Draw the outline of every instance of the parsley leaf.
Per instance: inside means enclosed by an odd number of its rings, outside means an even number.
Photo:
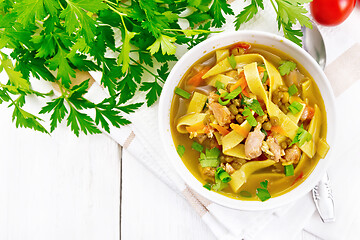
[[[182,145],[178,145],[177,150],[177,152],[181,158],[184,154],[185,152],[185,147]]]
[[[90,134],[101,133],[99,129],[94,125],[93,121],[87,114],[83,113],[82,113],[77,110],[72,106],[70,106],[70,112],[69,116],[67,120],[67,126],[70,126],[72,131],[74,132],[76,136],[80,136],[79,135],[80,130],[86,134],[88,133]]]
[[[206,149],[204,154],[201,151],[199,160],[202,167],[217,167],[220,163],[219,156],[220,158],[220,153],[221,153],[219,149],[215,147],[215,148],[210,149]]]
[[[55,15],[57,11],[60,7],[59,3],[55,0],[25,0],[21,1],[17,1],[15,8],[18,14],[18,18],[20,23],[24,24],[25,26],[29,26],[30,24],[34,24],[35,20],[36,17],[41,18],[43,18],[47,16],[46,12],[47,10],[50,14]]]
[[[70,77],[76,77],[75,71],[71,68],[67,59],[67,52],[61,48],[59,48],[58,52],[52,59],[48,60],[49,66],[50,69],[54,71],[58,69],[57,75],[57,79],[60,80],[61,78],[61,82],[66,88],[70,87],[71,82]]]
[[[199,143],[194,141],[192,145],[192,149],[193,149],[199,152],[202,152],[204,147],[200,144]]]
[[[239,194],[243,197],[247,198],[251,198],[252,196],[252,194],[250,192],[246,191],[241,191]]]
[[[23,78],[21,73],[17,71],[14,70],[14,67],[10,59],[5,55],[0,55],[1,64],[0,65],[2,69],[4,69],[7,74],[9,78],[10,83],[17,88],[20,87],[24,89],[29,90],[30,86],[29,82],[25,79]]]
[[[236,17],[235,22],[235,29],[237,30],[240,28],[241,24],[245,23],[249,21],[258,13],[258,9],[260,8],[264,10],[263,0],[251,0],[251,4],[250,4],[243,9]]]
[[[260,116],[263,116],[264,114],[264,113],[259,102],[255,99],[249,98],[243,95],[242,97],[243,101],[242,101],[244,105],[248,107]]]
[[[290,72],[296,69],[296,63],[295,63],[291,61],[281,61],[280,64],[282,64],[278,67],[280,75],[283,76],[289,74]]]
[[[256,194],[262,202],[263,202],[271,198],[271,196],[267,188],[268,188],[268,180],[266,180],[260,183],[261,188],[257,188],[256,193]]]
[[[297,130],[296,136],[294,138],[290,145],[290,146],[294,144],[295,143],[297,143],[300,148],[305,142],[311,141],[310,140],[312,139],[312,135],[303,128],[303,125],[301,125]]]
[[[64,104],[64,99],[63,97],[59,97],[47,103],[47,105],[43,107],[39,113],[42,114],[53,112],[50,119],[51,121],[51,125],[50,123],[51,128],[50,131],[53,132],[55,128],[56,128],[58,123],[62,123],[61,122],[65,117],[65,116],[68,112]]]
[[[228,15],[234,15],[234,13],[230,6],[226,1],[227,0],[214,0],[214,1],[210,8],[209,12],[211,16],[213,19],[212,26],[215,27],[219,28],[220,27],[225,23],[225,17],[224,17],[222,12],[223,12]]]
[[[144,82],[142,86],[140,87],[140,91],[148,91],[147,95],[146,93],[147,106],[149,106],[153,105],[160,95],[162,87],[161,89],[161,87],[157,81],[153,81],[155,82]]]
[[[243,115],[246,119],[250,125],[254,127],[257,126],[258,123],[257,122],[251,111],[248,107],[245,107],[243,113],[242,113]]]
[[[176,38],[167,36],[168,35],[160,35],[160,37],[156,39],[156,40],[152,45],[147,48],[150,52],[152,55],[159,51],[161,45],[162,54],[164,55],[166,54],[171,55],[175,54],[176,50],[176,46],[173,43],[175,42]]]

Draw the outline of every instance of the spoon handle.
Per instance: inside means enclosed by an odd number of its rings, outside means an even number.
[[[327,172],[317,185],[313,188],[312,193],[315,204],[321,218],[324,223],[333,222],[335,221],[335,217],[334,204],[333,198],[332,191],[329,178],[327,174]]]

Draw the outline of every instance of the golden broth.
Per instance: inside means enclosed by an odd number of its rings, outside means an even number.
[[[245,184],[241,187],[240,191],[246,191],[251,193],[252,197],[246,197],[232,191],[229,186],[218,192],[224,195],[235,199],[248,200],[258,200],[256,193],[256,189],[260,187],[259,183],[266,180],[269,180],[268,190],[272,197],[279,196],[292,190],[306,179],[311,173],[321,157],[317,153],[312,159],[308,158],[304,159],[306,162],[300,166],[295,168],[295,174],[292,176],[286,176],[280,177],[272,174],[273,166],[257,171],[248,178]],[[178,118],[185,115],[190,101],[180,97],[175,93],[172,101],[170,118],[172,135],[175,146],[183,145],[186,150],[182,158],[182,160],[188,169],[201,183],[205,184],[206,182],[202,176],[199,169],[199,161],[200,153],[192,149],[191,146],[194,140],[189,138],[188,134],[182,134],[177,131],[176,127]],[[247,53],[258,53],[262,55],[272,64],[277,68],[280,65],[279,60],[290,60],[296,62],[299,76],[303,75],[311,80],[312,96],[308,98],[309,105],[313,106],[317,104],[321,111],[321,123],[320,138],[326,138],[327,129],[326,120],[326,113],[324,103],[319,90],[315,82],[306,70],[294,59],[290,56],[276,49],[267,46],[256,44],[252,44]],[[194,75],[194,70],[199,64],[209,62],[211,67],[216,64],[216,60],[211,64],[211,59],[215,57],[215,50],[197,61],[187,72],[177,86],[191,93],[195,90],[199,92],[208,93],[215,88],[208,86],[205,79],[201,85],[195,88],[186,84],[187,80]],[[284,83],[288,79],[284,76]],[[230,46],[224,48],[232,48]]]

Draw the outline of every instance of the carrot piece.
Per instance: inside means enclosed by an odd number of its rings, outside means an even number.
[[[195,86],[196,87],[200,85],[203,80],[202,77],[204,75],[210,70],[210,67],[208,66],[206,66],[202,69],[188,80],[188,84],[191,85]]]
[[[265,71],[265,68],[264,68],[260,66],[256,67],[258,68],[259,73],[261,73]]]
[[[307,120],[311,120],[313,117],[315,113],[315,109],[312,107],[308,105],[306,105],[306,107],[301,117],[302,120],[305,119],[304,121]]]
[[[246,97],[250,98],[250,94],[248,92],[248,87],[244,88],[242,92]]]
[[[240,43],[236,43],[232,48],[231,46],[230,51],[233,49],[238,48],[244,48],[242,49],[247,50],[252,46],[248,43],[244,42],[238,42]]]
[[[286,135],[286,133],[284,129],[280,126],[272,126],[271,129],[271,131],[276,132],[282,135]]]
[[[234,123],[230,124],[230,127],[235,131],[245,138],[248,136],[249,132],[249,131],[245,129],[241,126],[239,124],[235,124]]]
[[[292,186],[298,181],[303,178],[303,173],[302,171],[299,175],[294,181],[291,185]]]
[[[203,131],[205,126],[203,122],[199,122],[199,123],[186,127],[186,129],[189,133],[193,132],[204,133],[204,131]]]
[[[247,86],[247,83],[245,77],[241,77],[235,84],[230,87],[230,92],[234,90],[240,86],[243,91]]]
[[[211,126],[217,130],[220,134],[224,136],[228,134],[229,132],[227,129],[217,124],[210,123],[210,127]]]

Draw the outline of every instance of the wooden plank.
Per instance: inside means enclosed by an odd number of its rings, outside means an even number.
[[[121,239],[125,240],[140,239],[170,239],[174,240],[199,239],[215,240],[215,238],[206,225],[188,203],[158,179],[134,158],[124,150],[122,160],[122,190]]]
[[[0,165],[0,239],[85,239],[89,240],[102,239],[119,240],[119,227],[120,166],[118,146],[113,140],[104,135],[75,137],[66,126],[62,125],[50,136],[25,129],[16,129],[11,120],[11,112],[4,105],[0,105],[0,148],[1,152]]]

